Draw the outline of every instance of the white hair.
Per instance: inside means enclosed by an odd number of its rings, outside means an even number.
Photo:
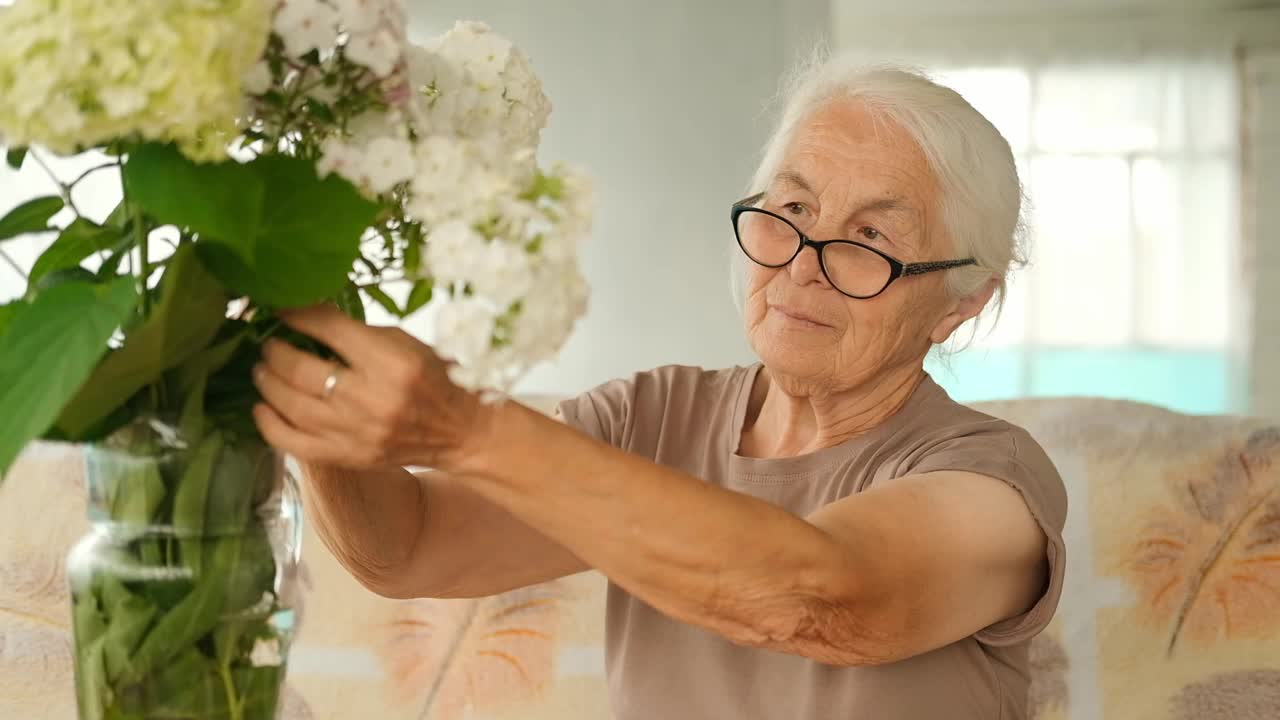
[[[825,59],[820,54],[800,66],[785,83],[781,97],[785,102],[777,127],[763,149],[762,158],[748,189],[749,196],[766,190],[776,175],[797,129],[817,111],[836,101],[855,99],[869,111],[901,127],[919,146],[939,186],[943,232],[953,255],[929,260],[973,257],[978,264],[946,271],[949,291],[956,297],[968,296],[993,278],[997,281],[995,307],[997,315],[1004,302],[1009,271],[1025,263],[1021,213],[1024,198],[1011,148],[998,130],[957,92],[934,82],[920,71],[894,66],[860,66],[847,59]],[[735,299],[742,307],[749,261],[738,251],[733,276]]]

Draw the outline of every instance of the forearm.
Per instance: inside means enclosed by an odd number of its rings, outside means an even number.
[[[824,643],[814,619],[852,593],[855,571],[841,567],[852,561],[842,546],[819,528],[764,501],[707,484],[693,476],[620,452],[512,404],[498,412],[483,469],[474,475],[477,490],[573,552],[643,601],[679,620],[703,626],[743,644],[794,649],[805,643]]]
[[[309,519],[316,527],[318,535],[339,562],[361,583],[375,590],[385,590],[386,586],[411,559],[424,522],[425,494],[420,480],[403,468],[374,471],[354,471],[327,464],[301,463],[305,479],[304,485]]]

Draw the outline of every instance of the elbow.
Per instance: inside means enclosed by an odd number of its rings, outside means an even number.
[[[716,613],[719,619],[713,629],[730,641],[743,646],[794,654],[825,664],[837,666],[862,666],[886,664],[906,657],[904,638],[910,621],[910,609],[888,602],[888,594],[876,590],[872,585],[850,580],[847,574],[832,576],[824,573],[825,577],[818,578],[784,597],[761,603],[741,603],[737,612],[725,613],[724,603]]]
[[[353,573],[353,576],[360,585],[374,594],[387,599],[398,600],[429,599],[468,599],[478,596],[468,591],[457,583],[434,578],[410,577],[405,573],[387,574]]]

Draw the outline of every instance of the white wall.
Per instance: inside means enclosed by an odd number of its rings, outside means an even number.
[[[720,366],[751,361],[728,287],[728,254],[734,248],[727,210],[744,188],[769,124],[762,112],[795,50],[821,35],[827,20],[827,3],[787,0],[656,0],[648,3],[568,0],[426,0],[411,4],[414,30],[420,37],[447,29],[455,19],[480,19],[514,41],[529,55],[554,106],[541,154],[545,161],[565,160],[583,165],[596,180],[598,204],[594,233],[584,251],[584,269],[593,292],[590,310],[558,362],[535,370],[519,388],[526,392],[575,392],[612,378],[666,363]]]
[[[1280,48],[1272,52],[1255,54],[1245,61],[1246,101],[1246,169],[1251,181],[1246,187],[1246,229],[1252,252],[1246,254],[1245,263],[1251,277],[1250,291],[1253,298],[1253,314],[1248,324],[1251,412],[1280,420]]]

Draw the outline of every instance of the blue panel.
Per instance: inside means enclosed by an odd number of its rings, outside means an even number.
[[[961,402],[1017,398],[1025,395],[1023,365],[1024,350],[1016,348],[1003,349],[969,349],[941,361],[931,357],[926,363],[926,368],[937,382],[945,388],[954,400]]]
[[[1129,399],[1163,406],[1189,413],[1225,413],[1230,411],[1227,357],[1221,352],[1139,349],[1072,349],[1068,350],[1040,350],[1035,353],[1030,393],[1037,396],[1086,395]]]
[[[1128,399],[1167,407],[1184,412],[1214,414],[1231,412],[1227,357],[1222,352],[1127,348],[1089,349],[1039,349],[1029,354],[1021,348],[965,351],[943,362],[931,358],[925,365],[935,379],[958,401],[970,402],[1031,396],[1090,396]]]

